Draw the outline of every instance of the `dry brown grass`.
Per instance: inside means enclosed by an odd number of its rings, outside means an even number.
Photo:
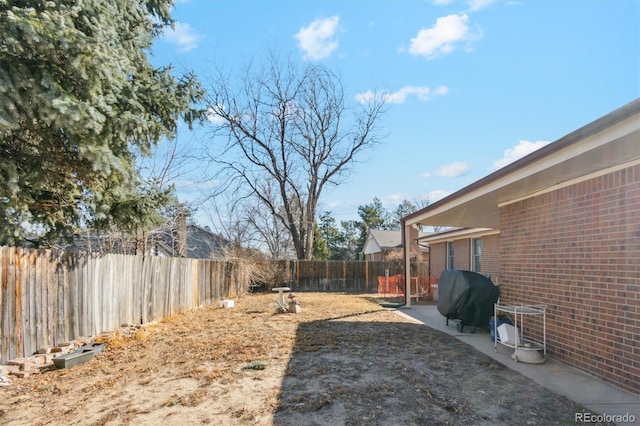
[[[115,334],[106,339],[107,349],[88,363],[66,370],[60,370],[13,381],[11,387],[4,389],[0,407],[0,423],[13,425],[76,424],[116,425],[127,424],[190,424],[203,423],[236,425],[255,424],[388,424],[392,422],[419,424],[458,423],[491,424],[506,419],[513,403],[536,413],[526,418],[547,424],[562,424],[576,409],[571,402],[541,389],[454,339],[415,323],[379,306],[367,297],[336,294],[299,293],[297,298],[303,310],[301,314],[275,314],[275,294],[254,294],[241,297],[232,309],[206,308],[174,316],[139,330],[131,339]]]

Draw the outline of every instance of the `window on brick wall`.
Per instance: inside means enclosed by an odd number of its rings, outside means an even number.
[[[471,261],[472,267],[472,271],[477,272],[481,272],[481,250],[482,252],[481,238],[472,238],[472,257]]]
[[[447,263],[447,269],[454,269],[454,243],[452,242],[447,242],[447,260],[446,265]]]

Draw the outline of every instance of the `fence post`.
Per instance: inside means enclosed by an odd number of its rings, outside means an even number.
[[[369,273],[368,269],[369,263],[368,258],[367,260],[365,256],[365,291],[368,292],[369,286]]]
[[[192,307],[195,308],[199,307],[198,288],[198,270],[200,261],[198,260],[194,260],[193,265],[193,275],[192,279],[193,283],[193,302]]]
[[[344,261],[342,262],[343,270],[343,281],[345,289],[346,291],[347,285],[347,270],[346,261]]]
[[[329,265],[329,261],[327,260],[325,260],[325,280],[324,278],[325,289],[323,290],[328,291],[331,287],[331,282],[329,274],[329,269],[330,271]]]
[[[22,248],[16,248],[13,252],[14,261],[15,273],[14,277],[15,283],[15,328],[16,348],[17,354],[22,354],[24,350],[23,327],[22,328],[23,320],[22,313],[23,307],[21,275],[22,275],[21,266]]]

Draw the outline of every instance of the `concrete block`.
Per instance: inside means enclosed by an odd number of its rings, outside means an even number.
[[[13,365],[6,365],[4,366],[5,370],[5,375],[8,375],[15,371],[19,371],[21,367]]]
[[[32,357],[35,361],[35,366],[38,367],[39,367],[47,363],[47,354],[38,354]]]
[[[36,362],[34,359],[24,358],[16,358],[18,359],[9,360],[6,365],[11,365],[19,367],[19,371],[30,371],[34,370],[36,366]]]
[[[67,354],[73,351],[76,348],[70,343],[61,343],[56,346],[51,348],[51,353],[58,353]]]
[[[9,374],[16,376],[17,377],[24,378],[28,377],[33,374],[39,374],[39,371],[37,370],[33,370],[35,371],[13,371]]]

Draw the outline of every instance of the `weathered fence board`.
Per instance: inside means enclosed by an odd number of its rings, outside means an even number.
[[[296,291],[311,291],[357,293],[374,294],[378,292],[378,276],[385,276],[385,270],[391,275],[403,274],[403,267],[397,263],[378,261],[290,261],[288,267],[291,277],[290,281],[292,289]],[[415,267],[419,275],[428,275],[428,263],[416,263]]]
[[[145,323],[198,307],[217,303],[220,299],[232,297],[243,289],[248,288],[248,278],[240,265],[223,261],[110,254],[97,255],[80,252],[66,252],[54,250],[33,250],[11,247],[0,247],[0,362],[35,353],[40,347],[51,346],[83,336],[94,336],[102,332],[116,329],[123,323]]]

